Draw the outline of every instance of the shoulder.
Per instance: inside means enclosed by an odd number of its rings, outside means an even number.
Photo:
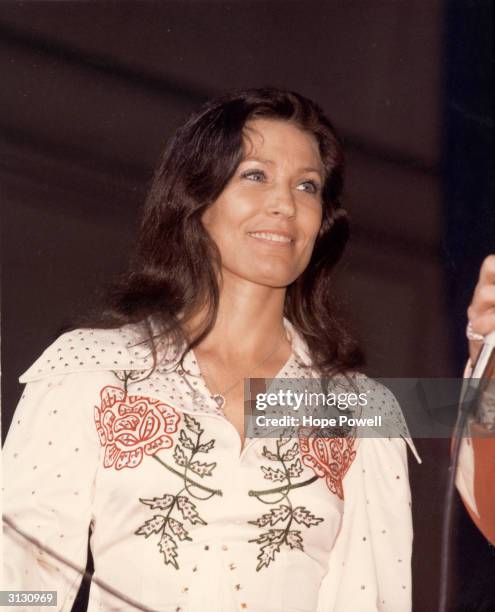
[[[28,369],[19,379],[21,383],[26,383],[67,374],[90,372],[101,372],[119,370],[147,370],[153,366],[153,356],[141,327],[136,325],[129,325],[114,329],[78,329],[65,333],[55,340]]]
[[[405,447],[406,443],[419,464],[421,460],[412,440],[406,421],[399,403],[393,392],[384,384],[358,371],[337,377],[341,386],[349,391],[353,390],[360,398],[359,411],[354,409],[353,412],[362,420],[357,432],[358,437],[371,439],[377,441],[371,443],[375,445],[380,445],[380,440],[392,441],[392,446]],[[386,443],[386,448],[393,448]]]

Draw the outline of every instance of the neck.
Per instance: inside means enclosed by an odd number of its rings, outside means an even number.
[[[236,280],[225,278],[221,289],[218,313],[214,328],[201,343],[200,348],[203,353],[213,352],[226,360],[240,357],[256,359],[261,358],[275,348],[278,343],[282,343],[285,338],[285,332],[283,324],[283,312],[286,289],[261,286],[242,279]]]

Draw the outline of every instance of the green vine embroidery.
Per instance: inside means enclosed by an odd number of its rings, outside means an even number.
[[[200,524],[206,526],[207,522],[199,515],[196,505],[191,500],[205,501],[216,495],[222,495],[221,490],[210,488],[196,481],[195,477],[203,478],[211,476],[216,466],[216,462],[208,463],[196,459],[197,454],[206,454],[214,448],[215,440],[211,439],[206,442],[201,441],[203,431],[198,421],[189,415],[184,414],[185,428],[180,429],[178,442],[174,450],[173,457],[177,467],[171,466],[166,463],[156,455],[152,457],[163,466],[182,480],[183,487],[174,495],[168,494],[150,499],[140,498],[140,502],[152,509],[161,511],[148,520],[135,531],[135,535],[143,535],[146,539],[153,534],[159,534],[158,547],[163,556],[165,564],[171,564],[175,569],[179,569],[177,548],[179,542],[185,540],[192,541],[186,526]]]
[[[276,453],[263,446],[263,456],[274,464],[272,466],[260,466],[265,478],[275,483],[284,483],[279,486],[269,489],[258,491],[249,490],[249,495],[255,497],[262,503],[277,506],[250,523],[260,528],[270,527],[256,538],[248,541],[260,545],[256,571],[269,566],[284,544],[291,549],[304,550],[302,530],[294,527],[301,525],[308,528],[321,523],[324,519],[314,515],[302,505],[294,507],[289,495],[293,489],[308,485],[318,479],[317,475],[297,483],[292,482],[302,477],[303,468],[299,456],[299,442],[295,442],[288,448],[284,448],[290,443],[291,439],[280,437],[276,442]]]
[[[148,375],[147,370],[119,370],[113,372],[117,379],[123,383],[123,390],[126,397],[128,393],[128,388],[130,384],[134,383],[139,382],[146,379]]]

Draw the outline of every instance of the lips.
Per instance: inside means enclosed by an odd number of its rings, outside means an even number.
[[[275,244],[286,245],[290,244],[294,242],[294,238],[289,234],[285,232],[263,230],[259,231],[253,231],[247,233],[253,238],[273,243]]]

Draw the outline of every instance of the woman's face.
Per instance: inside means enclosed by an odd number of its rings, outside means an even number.
[[[244,131],[244,156],[233,176],[219,197],[203,214],[203,223],[221,253],[223,276],[231,275],[267,287],[286,287],[302,273],[308,264],[322,220],[321,188],[325,177],[316,139],[287,121],[260,118],[247,122]]]

